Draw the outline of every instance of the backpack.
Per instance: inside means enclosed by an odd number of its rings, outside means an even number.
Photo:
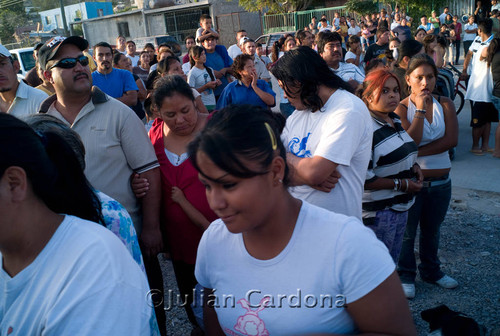
[[[436,86],[433,93],[438,95],[448,97],[453,101],[455,97],[455,92],[454,88],[455,84],[454,81],[453,74],[450,70],[443,68],[438,69],[438,76],[436,80]]]

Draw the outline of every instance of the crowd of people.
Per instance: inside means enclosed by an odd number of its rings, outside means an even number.
[[[195,335],[247,335],[337,333],[416,335],[407,300],[415,297],[417,272],[422,280],[450,290],[459,284],[441,269],[438,254],[441,227],[451,198],[450,151],[458,142],[458,123],[452,98],[454,86],[445,65],[459,63],[462,39],[465,52],[463,78],[468,80],[467,98],[471,101],[472,153],[500,157],[500,128],[496,129],[495,149],[488,147],[492,122],[497,122],[500,109],[500,40],[492,29],[499,29],[497,4],[489,8],[480,5],[464,26],[445,8],[441,15],[422,16],[419,27],[400,9],[359,17],[313,18],[308,26],[273,43],[271,54],[242,30],[236,32],[236,43],[228,48],[220,44],[210,16],[203,14],[196,34],[185,39],[187,54],[180,60],[168,44],[147,45],[138,53],[134,42],[119,36],[115,47],[104,41],[91,46],[83,37],[56,37],[35,47],[36,68],[21,82],[16,76],[20,63],[0,44],[0,292],[0,334],[98,334],[166,335],[164,285],[158,254],[163,252],[172,262],[181,298]],[[418,268],[414,251],[415,237],[420,227]],[[196,296],[203,296],[203,312],[197,309]],[[280,113],[272,111],[278,94]]]

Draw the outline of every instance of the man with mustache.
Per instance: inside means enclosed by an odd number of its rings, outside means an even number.
[[[138,87],[134,80],[133,75],[128,71],[120,69],[116,69],[112,67],[113,51],[110,45],[105,42],[100,42],[94,46],[94,59],[97,65],[97,70],[92,73],[92,80],[94,85],[100,88],[103,92],[120,101],[126,105],[131,107],[137,104]]]
[[[342,62],[343,55],[342,46],[342,37],[337,32],[324,32],[319,35],[318,43],[317,43],[319,55],[323,58],[333,72],[338,76],[355,88],[364,81],[364,76],[356,65],[349,63]]]
[[[96,86],[92,86],[92,79],[88,65],[88,58],[82,53],[88,46],[88,41],[76,36],[66,38],[58,36],[46,42],[39,52],[39,62],[45,76],[54,87],[56,94],[45,100],[40,109],[40,113],[46,113],[56,117],[68,125],[79,134],[86,150],[85,160],[86,164],[85,174],[92,186],[119,201],[127,210],[131,216],[138,235],[151,288],[163,291],[163,283],[159,266],[156,256],[162,248],[162,241],[159,225],[160,178],[157,159],[154,150],[143,125],[132,110],[103,92]],[[150,184],[148,194],[139,201],[132,191],[129,181],[132,174],[138,174],[148,180]],[[160,329],[165,330],[165,316],[162,307],[156,311]]]
[[[43,100],[47,98],[47,94],[40,90],[36,89],[17,79],[17,74],[19,70],[20,66],[19,62],[13,58],[11,54],[4,46],[0,44],[0,112],[11,114],[18,117],[36,113]]]

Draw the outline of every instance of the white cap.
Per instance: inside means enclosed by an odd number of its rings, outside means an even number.
[[[246,37],[242,37],[239,41],[239,46],[242,46],[245,41],[249,39],[249,38],[245,36]]]
[[[12,57],[11,53],[1,44],[0,45],[0,55],[6,57]]]

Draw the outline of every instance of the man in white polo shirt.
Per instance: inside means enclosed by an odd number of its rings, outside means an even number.
[[[38,89],[31,87],[22,81],[18,81],[17,74],[20,68],[20,65],[18,61],[13,59],[12,55],[4,46],[0,44],[0,112],[8,113],[18,117],[37,113],[41,103],[49,96],[46,93]]]
[[[162,274],[157,272],[159,268],[157,255],[162,249],[162,241],[160,229],[160,179],[159,166],[154,150],[143,125],[132,110],[119,101],[107,95],[97,87],[92,85],[92,78],[88,65],[88,58],[82,53],[88,46],[88,42],[80,37],[74,36],[66,38],[57,36],[46,42],[39,52],[39,62],[45,76],[54,87],[56,94],[44,101],[40,109],[40,113],[47,113],[58,118],[79,134],[86,150],[85,160],[86,164],[85,174],[92,186],[119,201],[127,210],[132,218],[140,241],[147,273],[151,288],[163,290]],[[138,174],[149,181],[149,190],[140,203],[135,196],[129,182],[132,174]],[[161,310],[156,309],[160,329],[164,329],[164,315],[160,317]]]

